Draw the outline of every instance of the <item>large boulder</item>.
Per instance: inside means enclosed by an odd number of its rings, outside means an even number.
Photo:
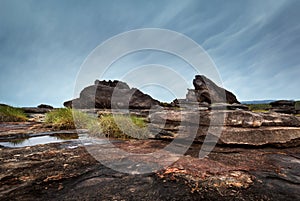
[[[96,108],[101,108],[99,109],[106,108],[116,108],[121,109],[119,108],[142,109],[147,109],[160,104],[160,102],[154,99],[150,96],[146,94],[135,88],[130,88],[125,82],[117,81],[118,80],[112,81],[102,81],[96,80],[94,84],[83,89],[80,94],[80,97],[76,99],[70,101],[66,101],[64,104],[65,107],[71,107],[83,109]]]
[[[194,81],[193,79],[194,90],[190,89],[188,92],[187,97],[188,100],[193,99],[193,96],[195,96],[197,101],[199,102],[216,103],[229,103],[231,104],[236,103],[240,103],[237,99],[235,95],[231,92],[223,88],[218,86],[212,81],[203,75],[196,75]]]

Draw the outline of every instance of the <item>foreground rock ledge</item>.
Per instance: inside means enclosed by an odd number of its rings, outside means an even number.
[[[202,144],[195,144],[191,146],[185,156],[180,156],[177,161],[156,172],[140,175],[133,175],[118,172],[108,168],[95,160],[83,146],[74,141],[57,143],[20,148],[0,148],[0,200],[203,200],[300,200],[300,189],[300,152],[299,147],[289,148],[273,148],[269,147],[259,148],[249,148],[225,146],[214,148],[207,158],[199,159],[198,155]],[[127,152],[136,153],[152,153],[167,146],[168,142],[157,140],[133,140],[115,143],[115,146]],[[112,162],[120,161],[117,153],[106,158]],[[172,152],[166,153],[165,159],[169,159],[178,156]],[[163,165],[166,160],[160,158],[156,161],[147,161]],[[105,154],[105,145],[100,150]],[[134,162],[135,158],[127,158]],[[94,148],[99,150],[99,146]]]

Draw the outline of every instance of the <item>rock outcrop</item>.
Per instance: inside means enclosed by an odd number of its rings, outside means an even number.
[[[44,114],[52,110],[53,109],[47,108],[31,107],[22,107],[22,110],[27,114]]]
[[[280,100],[276,101],[270,103],[271,106],[270,111],[281,113],[292,114],[296,114],[295,101],[285,100]]]
[[[157,132],[156,138],[165,138],[170,139],[179,138],[183,139],[191,135],[191,131],[196,132],[194,142],[203,142],[206,136],[210,135],[214,140],[220,144],[235,145],[245,145],[258,146],[265,145],[296,146],[300,145],[300,119],[293,115],[274,113],[255,113],[250,111],[238,110],[219,110],[205,111],[173,110],[166,110],[153,113],[149,116],[149,121],[153,127],[152,130]]]
[[[194,81],[193,79],[193,84],[195,89],[189,89],[187,94],[186,97],[187,101],[194,101],[195,97],[198,102],[205,102],[210,104],[213,103],[227,103],[231,104],[236,103],[240,103],[237,99],[235,95],[231,92],[225,89],[218,86],[212,81],[203,75],[196,75]]]
[[[112,81],[102,81],[96,80],[94,85],[89,86],[83,89],[80,94],[80,97],[76,99],[70,101],[66,101],[64,104],[65,107],[72,107],[80,109],[86,109],[97,108],[103,109],[107,108],[108,109],[112,108],[119,109],[123,109],[127,108],[132,109],[148,109],[155,105],[159,105],[161,103],[150,96],[146,94],[135,88],[130,88],[125,82],[117,81],[118,80]]]
[[[41,104],[36,107],[40,108],[53,109],[54,109],[53,106],[45,104]]]

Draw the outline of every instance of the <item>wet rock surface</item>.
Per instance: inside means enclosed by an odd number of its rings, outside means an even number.
[[[299,190],[300,186],[300,153],[299,146],[284,148],[266,146],[262,147],[246,147],[242,145],[217,145],[205,159],[198,159],[199,152],[202,147],[201,143],[191,145],[185,155],[180,156],[170,149],[166,149],[170,142],[158,140],[128,140],[130,141],[113,142],[114,146],[129,153],[143,154],[152,153],[159,150],[164,150],[162,157],[152,161],[142,160],[143,164],[148,162],[160,164],[163,168],[152,173],[135,175],[119,172],[107,167],[95,159],[90,153],[94,148],[104,154],[109,147],[105,144],[92,147],[96,145],[82,146],[80,142],[70,141],[17,148],[0,147],[0,200],[203,200],[300,200]],[[7,123],[0,126],[1,135],[6,137],[5,132],[10,132],[10,136],[21,132],[36,133],[46,129],[32,123],[28,123],[13,125],[16,123]],[[115,153],[105,158],[110,162],[118,161],[119,154]],[[179,159],[167,165],[164,162],[173,157]],[[183,146],[183,143],[176,146]],[[135,158],[128,158],[134,161]]]

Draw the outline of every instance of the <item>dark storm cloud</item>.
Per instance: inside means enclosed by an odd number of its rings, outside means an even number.
[[[81,64],[89,53],[98,45],[105,40],[117,34],[134,29],[152,27],[170,29],[185,34],[200,44],[210,55],[215,62],[226,87],[235,92],[241,100],[254,99],[275,99],[279,98],[300,99],[297,93],[300,81],[297,77],[300,73],[300,59],[299,55],[300,43],[300,15],[298,11],[300,6],[300,1],[225,1],[117,1],[25,1],[9,0],[0,2],[0,95],[0,102],[16,105],[36,105],[42,102],[60,106],[64,100],[72,98],[74,83]],[[157,63],[163,62],[163,58],[157,56]],[[133,58],[130,60],[134,63],[139,58]],[[179,64],[172,64],[175,68],[179,68]],[[186,79],[192,79],[192,75],[188,75]],[[114,78],[118,78],[117,72]]]

